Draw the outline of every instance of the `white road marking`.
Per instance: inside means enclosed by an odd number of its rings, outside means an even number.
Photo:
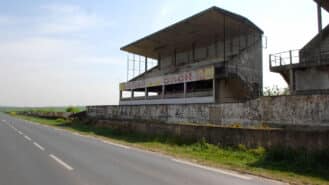
[[[48,155],[55,160],[57,162],[63,166],[70,171],[74,170],[73,169],[72,167],[60,159],[54,155],[52,154]]]
[[[17,132],[21,135],[22,135],[24,134],[20,131]]]
[[[236,173],[223,170],[218,169],[205,166],[204,166],[190,162],[182,160],[172,158],[171,160],[176,162],[179,163],[195,167],[203,169],[210,171],[211,171],[227,175],[235,177],[246,180],[250,180],[253,178],[248,176],[238,174]]]
[[[10,127],[15,130],[16,132],[17,130],[18,129],[13,126]]]
[[[6,122],[6,120],[2,120],[2,122]]]
[[[37,143],[36,142],[32,143],[41,150],[44,151],[45,150],[44,147],[43,147]]]
[[[31,141],[31,138],[25,135],[24,138],[30,141]]]
[[[131,147],[119,144],[104,140],[101,142],[108,144],[122,148],[127,149],[131,149]]]

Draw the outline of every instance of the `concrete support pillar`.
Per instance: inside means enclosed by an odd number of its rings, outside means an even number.
[[[213,82],[213,90],[212,94],[214,101],[215,103],[216,101],[216,89],[217,91],[216,86],[216,80],[214,77]]]
[[[289,86],[290,94],[293,95],[295,91],[295,74],[293,69],[290,69],[289,72],[289,80],[290,78],[289,82]]]
[[[119,93],[120,101],[122,98],[122,90],[120,90]]]
[[[293,61],[292,54],[292,50],[289,50],[289,61],[291,65],[292,63],[292,59]]]
[[[145,99],[148,99],[148,89],[149,88],[145,87]]]
[[[317,4],[317,11],[318,25],[318,32],[320,33],[322,30],[322,19],[321,8],[320,4]]]
[[[184,98],[186,98],[187,90],[187,84],[188,83],[184,82]]]
[[[134,99],[134,90],[131,90],[131,99]]]
[[[145,73],[147,71],[148,67],[148,59],[149,58],[145,57]]]
[[[165,95],[165,85],[163,85],[162,88],[161,98],[163,99]]]

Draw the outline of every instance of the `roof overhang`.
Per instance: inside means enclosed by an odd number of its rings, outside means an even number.
[[[193,43],[197,43],[198,45],[207,44],[216,40],[221,41],[241,35],[256,32],[263,34],[263,31],[253,23],[246,18],[236,14],[217,7],[213,7],[186,19],[145,37],[121,48],[121,50],[151,58],[157,59],[159,54],[164,55],[171,53],[176,50],[183,51],[191,48]]]
[[[313,0],[317,3],[327,11],[329,12],[329,1],[327,0]]]

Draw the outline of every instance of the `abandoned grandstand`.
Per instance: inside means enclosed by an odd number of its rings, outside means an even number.
[[[120,105],[165,104],[217,103],[238,102],[260,97],[262,90],[262,39],[263,31],[246,18],[217,7],[213,7],[204,11],[121,48],[121,50],[125,51],[134,55],[133,65],[139,65],[138,73],[126,82],[120,84]],[[156,65],[151,68],[147,62],[151,60],[156,60]],[[141,65],[143,69],[141,73]]]
[[[314,0],[317,4],[318,30],[318,34],[307,43],[302,49],[298,50],[292,50],[269,55],[270,71],[280,73],[285,80],[288,84],[290,91],[290,95],[301,95],[324,94],[329,94],[329,28],[328,24],[323,30],[322,25],[322,15],[321,10],[322,8],[328,12],[329,10],[329,1],[325,0]]]

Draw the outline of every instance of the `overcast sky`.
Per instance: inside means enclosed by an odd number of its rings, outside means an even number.
[[[300,48],[308,42],[317,32],[316,5],[312,0],[197,0],[144,0],[134,1],[122,0],[118,1],[100,0],[95,1],[83,0],[43,0],[35,0],[31,1],[21,0],[13,0],[9,1],[0,1],[0,105],[23,106],[51,106],[74,105],[105,105],[118,103],[118,83],[126,80],[126,54],[119,50],[120,47],[210,7],[217,6],[244,16],[260,27],[268,38],[268,48],[264,50],[264,86],[278,85],[283,88],[285,84],[280,76],[269,72],[268,67],[268,54],[287,50]],[[323,10],[324,25],[328,24],[328,13]]]

